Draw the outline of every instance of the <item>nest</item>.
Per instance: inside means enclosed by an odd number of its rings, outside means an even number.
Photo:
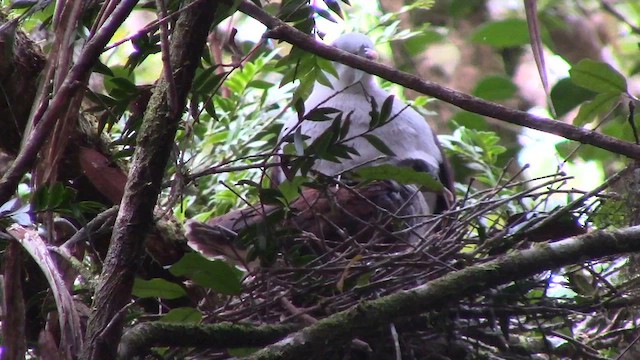
[[[586,232],[583,221],[601,202],[595,193],[578,193],[582,198],[566,207],[548,213],[537,209],[546,202],[568,178],[558,174],[528,184],[508,182],[501,187],[480,191],[466,197],[445,213],[423,217],[410,216],[415,190],[390,182],[378,182],[362,187],[345,185],[306,189],[299,198],[288,207],[264,204],[213,219],[206,224],[191,222],[187,234],[192,246],[209,255],[221,254],[247,269],[243,293],[238,296],[201,302],[209,322],[225,321],[270,324],[302,322],[306,325],[366,301],[419,286],[463,267],[488,261],[509,251],[530,246],[532,242],[552,241]],[[349,348],[335,354],[323,354],[318,358],[339,358],[356,353],[367,354],[364,358],[385,359],[401,353],[405,359],[441,358],[476,358],[480,354],[502,354],[506,358],[531,358],[532,354],[549,353],[549,348],[543,339],[531,341],[531,331],[545,331],[545,320],[574,313],[579,307],[556,306],[552,303],[531,318],[533,303],[526,295],[533,289],[548,287],[550,279],[548,274],[499,289],[495,289],[471,299],[409,319],[399,319],[387,328],[373,329],[367,336],[354,340]],[[415,229],[425,230],[415,241]],[[259,243],[278,244],[268,249]],[[256,234],[270,234],[262,239],[256,239]],[[524,185],[528,185],[528,190],[518,191]],[[251,258],[262,260],[259,264]]]

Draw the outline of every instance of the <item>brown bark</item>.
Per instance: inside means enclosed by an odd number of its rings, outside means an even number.
[[[139,262],[143,255],[143,241],[153,222],[153,213],[178,126],[195,71],[199,63],[209,30],[214,18],[218,2],[200,2],[181,13],[174,30],[172,38],[170,66],[173,70],[173,80],[162,79],[154,91],[145,114],[119,213],[114,226],[114,231],[101,277],[94,298],[93,311],[88,324],[86,345],[82,355],[82,359],[113,359],[122,332],[124,309],[130,298],[134,278]],[[170,98],[170,94],[177,96]]]
[[[16,241],[10,241],[4,256],[5,258],[3,272],[4,277],[3,288],[3,302],[4,306],[2,310],[3,315],[2,328],[3,350],[2,359],[24,359],[26,351],[26,330],[25,307],[22,286],[22,249]]]
[[[0,133],[0,150],[13,156],[18,153],[23,133],[31,111],[31,107],[36,95],[40,73],[44,68],[46,59],[39,47],[20,30],[15,31],[15,26],[13,30],[7,29],[0,34],[0,85],[2,89],[2,96],[0,96],[0,125],[2,129]]]

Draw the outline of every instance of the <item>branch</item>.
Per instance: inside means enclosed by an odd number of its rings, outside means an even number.
[[[604,10],[628,26],[629,26],[633,33],[640,34],[640,27],[632,23],[625,15],[620,12],[607,0],[602,0],[601,5]]]
[[[541,272],[580,262],[599,259],[609,256],[640,251],[640,225],[622,230],[608,231],[595,231],[589,234],[535,247],[531,249],[517,252],[499,259],[451,273],[409,291],[399,292],[376,300],[363,302],[356,306],[319,321],[315,324],[296,333],[284,340],[270,346],[248,358],[253,359],[299,359],[310,353],[322,354],[328,344],[332,344],[332,348],[347,345],[351,339],[363,334],[373,328],[379,328],[402,317],[409,317],[445,307],[466,297],[473,296],[498,286],[529,277]]]
[[[201,347],[223,349],[238,347],[259,347],[271,344],[301,327],[297,325],[270,325],[256,326],[248,324],[238,324],[222,323],[202,325],[178,324],[159,322],[138,324],[123,335],[118,351],[118,357],[122,359],[131,359],[137,356],[144,356],[150,347]]]
[[[51,101],[46,111],[40,119],[34,119],[33,123],[37,124],[15,160],[9,169],[0,180],[0,204],[7,202],[11,197],[23,176],[33,164],[40,149],[52,131],[60,114],[64,113],[70,102],[80,90],[84,89],[83,85],[88,78],[91,69],[101,54],[103,49],[136,4],[138,0],[127,0],[119,3],[117,7],[109,19],[99,31],[88,41],[74,66],[72,67],[60,88]]]
[[[82,359],[113,359],[122,330],[122,317],[116,317],[129,301],[137,266],[143,255],[143,243],[149,228],[154,222],[153,214],[178,127],[195,72],[200,60],[209,30],[216,14],[218,2],[202,1],[181,14],[175,25],[170,52],[176,94],[174,109],[169,103],[170,91],[167,79],[160,80],[149,102],[137,140],[137,145],[108,252],[92,306],[93,310],[87,326],[86,346],[82,355]]]
[[[547,118],[541,117],[521,111],[513,109],[453,90],[415,76],[343,51],[322,43],[277,19],[247,0],[243,0],[237,9],[262,23],[270,29],[265,36],[285,41],[304,50],[330,60],[339,62],[377,76],[421,93],[441,100],[468,111],[518,125],[557,135],[565,138],[594,146],[635,159],[640,159],[640,146],[589,130]]]
[[[23,359],[27,349],[26,338],[26,323],[24,294],[22,284],[23,272],[23,258],[22,249],[18,242],[12,240],[6,245],[3,263],[3,275],[4,279],[2,287],[3,291],[2,297],[4,315],[2,321],[2,339],[3,343],[2,356],[7,359]]]
[[[41,238],[36,230],[27,229],[17,224],[10,226],[7,230],[27,251],[42,271],[48,283],[55,300],[59,318],[59,323],[61,334],[61,341],[60,345],[64,353],[75,355],[81,351],[82,347],[82,335],[79,315],[72,296],[68,289],[63,276],[52,254],[49,250],[45,241]]]

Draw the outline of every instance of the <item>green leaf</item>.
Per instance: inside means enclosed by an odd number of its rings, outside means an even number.
[[[242,289],[241,281],[243,274],[241,271],[221,260],[209,260],[197,253],[187,253],[180,260],[171,266],[170,272],[176,276],[185,276],[189,278],[199,285],[212,289],[222,294],[231,295],[235,295],[240,293]]]
[[[275,85],[272,83],[264,80],[256,79],[258,80],[253,80],[246,86],[260,89],[267,90],[273,87]]]
[[[582,105],[577,116],[574,120],[575,125],[579,126],[591,121],[598,115],[610,111],[614,105],[620,99],[620,92],[610,92],[608,93],[603,93],[598,95],[592,100]]]
[[[366,135],[362,135],[372,146],[382,153],[389,156],[395,156],[395,153],[381,140],[376,136],[371,134],[364,134]]]
[[[305,111],[305,107],[304,102],[302,99],[296,99],[296,101],[294,101],[294,108],[296,111],[298,115],[298,119],[301,119],[304,115]]]
[[[33,203],[34,211],[42,211],[46,209],[47,209],[48,203],[48,188],[46,187],[40,187],[42,188],[38,189],[33,197]]]
[[[194,87],[196,93],[206,94],[208,95],[213,93],[218,90],[220,85],[225,78],[227,78],[228,72],[223,72],[221,73],[211,73],[203,79],[202,83],[198,87]]]
[[[132,293],[136,296],[142,298],[152,298],[175,299],[182,297],[186,295],[186,291],[179,285],[160,278],[155,278],[147,281],[139,278],[135,278]]]
[[[349,133],[349,132],[351,125],[351,115],[353,114],[354,110],[352,110],[352,111],[348,113],[346,117],[342,123],[340,130],[340,133],[338,138],[341,140],[345,139]]]
[[[299,196],[301,190],[301,186],[306,179],[305,177],[297,176],[290,180],[287,179],[278,185],[278,189],[283,197],[287,203],[291,203],[294,200]]]
[[[216,69],[216,67],[212,66],[204,69],[200,68],[197,68],[196,71],[192,85],[192,90],[193,88],[195,92],[196,91],[200,88],[209,77],[213,75]]]
[[[419,34],[410,38],[403,42],[403,44],[409,55],[413,57],[417,56],[426,50],[428,45],[442,41],[445,37],[441,34],[436,31],[426,29],[428,30],[424,30]]]
[[[333,120],[336,116],[329,116],[333,114],[340,113],[341,111],[337,109],[328,107],[318,107],[320,108],[315,108],[308,112],[304,117],[305,120],[316,121],[324,121]]]
[[[320,84],[333,89],[333,86],[331,82],[324,72],[318,69],[314,70],[315,77],[315,81]]]
[[[337,23],[337,21],[327,10],[319,8],[316,7],[314,10],[320,16],[334,23]]]
[[[316,61],[317,65],[322,71],[332,75],[337,78],[338,76],[337,70],[335,68],[335,63],[331,61],[324,59],[320,57],[316,57]]]
[[[332,151],[340,135],[341,123],[340,113],[333,121],[331,125],[318,136],[305,151],[305,155],[315,156],[318,158],[334,162],[338,162],[338,161],[335,155]]]
[[[526,21],[521,19],[507,19],[499,21],[490,22],[481,27],[472,34],[471,39],[473,42],[478,43],[485,44],[500,48],[519,46],[528,44],[530,40],[529,33]]]
[[[578,86],[569,78],[564,78],[557,82],[553,88],[552,88],[550,96],[558,117],[562,117],[572,110],[577,106],[585,101],[593,99],[596,95],[596,93],[585,88]]]
[[[571,79],[575,84],[598,93],[609,93],[616,92],[620,93],[627,92],[627,83],[625,78],[609,64],[588,59],[583,59],[569,70]]]
[[[359,155],[358,151],[352,147],[347,145],[341,144],[333,144],[335,145],[331,146],[330,152],[333,156],[344,159],[350,159],[352,158],[352,154],[355,155]]]
[[[443,185],[427,172],[417,171],[409,167],[401,166],[397,166],[390,164],[384,164],[377,166],[365,167],[355,170],[354,174],[357,178],[368,181],[389,180],[393,180],[406,185],[413,184],[423,186],[433,191],[440,191],[443,189]]]
[[[91,201],[81,201],[76,204],[72,204],[72,208],[77,208],[80,213],[91,213],[96,214],[105,210],[106,209],[105,205],[99,202]]]
[[[98,60],[91,71],[108,76],[112,77],[115,76],[113,72],[109,67],[99,60]]]
[[[294,93],[294,99],[304,99],[308,98],[312,90],[317,78],[317,74],[322,72],[318,69],[317,71],[312,71],[309,73],[299,77],[300,81],[299,85],[296,89]]]
[[[303,136],[301,130],[301,128],[302,127],[298,126],[295,131],[293,137],[293,142],[295,150],[296,155],[300,156],[304,155],[305,144]]]
[[[393,107],[394,99],[394,95],[391,95],[385,99],[381,108],[380,113],[380,122],[384,123],[388,120],[391,115],[391,112]]]
[[[311,35],[313,31],[315,28],[315,20],[310,16],[306,16],[308,17],[302,17],[302,20],[294,24],[294,28],[295,28],[304,33],[307,34]]]
[[[279,189],[267,188],[260,188],[259,191],[259,197],[262,204],[272,204],[279,205],[283,204],[282,200],[284,196]]]
[[[188,324],[189,323],[199,323],[202,319],[202,313],[196,309],[191,307],[182,307],[178,308],[172,309],[159,320],[160,322]]]
[[[55,183],[50,186],[42,186],[36,193],[34,197],[33,206],[35,211],[53,210],[58,211],[70,210],[72,204],[76,194],[75,190],[69,187],[65,187],[62,183]]]
[[[138,89],[134,83],[130,79],[122,77],[112,77],[108,78],[105,78],[104,84],[106,89],[111,89],[108,93],[113,93],[115,89],[121,90],[125,94],[136,94],[138,91]]]
[[[283,3],[283,7],[280,9],[280,12],[277,17],[286,22],[293,22],[298,21],[304,19],[304,17],[296,16],[296,14],[302,11],[306,11],[305,15],[308,17],[311,13],[311,10],[309,6],[306,2],[306,0],[290,0]]]
[[[512,98],[519,88],[508,78],[501,76],[487,76],[478,83],[473,91],[472,95],[491,101],[495,101],[504,100]]]
[[[336,0],[324,0],[325,3],[330,10],[331,10],[341,18],[343,18],[343,14],[339,4]]]
[[[454,114],[454,115],[449,122],[450,128],[452,131],[461,126],[471,129],[483,131],[488,131],[492,129],[488,124],[486,120],[483,116],[473,113],[465,111],[461,111]]]
[[[378,127],[380,123],[380,115],[378,106],[377,102],[373,96],[370,97],[371,106],[371,110],[369,113],[371,119],[369,123],[369,131]]]
[[[241,1],[242,0],[234,0],[230,5],[229,2],[221,2],[216,12],[213,24],[216,25],[218,24],[235,13]]]
[[[65,193],[65,188],[61,183],[57,182],[52,185],[48,190],[47,203],[47,209],[54,209],[62,205],[65,201],[66,196]]]

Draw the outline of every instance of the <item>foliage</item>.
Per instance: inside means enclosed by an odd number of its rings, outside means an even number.
[[[124,309],[127,328],[153,317],[171,323],[238,321],[270,324],[303,316],[325,317],[375,299],[419,286],[463,267],[484,263],[539,243],[547,243],[591,230],[620,228],[633,223],[639,189],[614,187],[637,175],[617,172],[627,164],[621,157],[601,149],[562,140],[544,145],[546,153],[524,162],[562,160],[543,174],[527,173],[527,165],[517,165],[524,155],[519,129],[505,128],[475,113],[440,108],[440,115],[431,109],[442,102],[408,93],[385,79],[381,84],[396,93],[379,105],[373,100],[369,130],[360,135],[383,154],[393,155],[386,143],[370,132],[394,120],[390,113],[394,98],[414,98],[413,105],[441,130],[447,125],[454,131],[439,138],[455,168],[458,202],[452,212],[424,220],[430,234],[410,251],[393,243],[372,241],[384,233],[386,240],[398,235],[403,216],[381,217],[366,234],[374,244],[367,247],[350,236],[320,241],[307,232],[285,228],[299,215],[294,205],[306,188],[326,194],[334,187],[358,192],[367,184],[390,180],[438,192],[443,185],[423,172],[387,165],[356,169],[349,177],[363,182],[358,186],[317,175],[312,169],[315,160],[340,161],[358,153],[347,145],[350,116],[332,108],[305,109],[303,102],[316,83],[330,85],[328,75],[337,75],[333,63],[316,54],[260,37],[247,16],[238,13],[239,0],[220,10],[208,49],[204,49],[178,130],[155,215],[158,222],[171,218],[182,224],[188,219],[205,221],[248,206],[253,209],[277,208],[236,236],[235,244],[248,251],[247,260],[266,266],[258,271],[223,257],[210,259],[190,250],[169,266],[143,267],[133,284],[131,309]],[[470,24],[469,13],[487,2],[402,2],[398,12],[364,11],[364,2],[287,0],[262,4],[267,12],[309,35],[324,36],[326,21],[351,30],[366,29],[390,62],[421,58],[456,37],[465,49],[479,47],[500,58],[500,71],[482,69],[466,88],[477,98],[552,113],[560,121],[637,143],[634,106],[637,102],[638,32],[628,21],[640,23],[640,7],[630,2],[615,7],[632,18],[608,18],[609,25],[628,32],[628,37],[608,42],[616,62],[605,58],[571,61],[559,43],[562,20],[580,13],[570,5],[540,4],[541,34],[534,34],[520,7],[486,15],[479,23]],[[410,320],[397,322],[403,349],[424,351],[420,341],[462,339],[454,345],[488,358],[509,358],[519,350],[531,357],[614,357],[631,342],[638,318],[635,256],[621,256],[557,268],[483,292]],[[80,148],[101,142],[112,166],[131,163],[134,151],[142,147],[137,138],[156,83],[140,80],[160,75],[149,69],[161,68],[161,28],[154,22],[138,32],[123,27],[119,37],[134,33],[129,40],[104,53],[92,69],[95,78],[84,95],[83,115],[96,121],[92,139],[80,142]],[[72,169],[69,160],[57,164],[74,176],[51,182],[39,168],[21,184],[23,194],[0,206],[0,220],[6,229],[12,224],[50,226],[54,216],[63,217],[83,228],[100,211],[114,204],[84,188],[76,179],[86,175],[87,169]],[[531,103],[521,80],[509,70],[511,60],[522,66],[522,52],[534,38],[538,35],[545,46],[551,86],[546,102]],[[71,290],[92,291],[107,252],[88,234],[85,257],[58,243],[55,247],[70,264]],[[599,172],[615,178],[596,191],[581,188],[580,176],[562,173],[566,163],[579,168],[586,161],[596,162]],[[330,123],[323,134],[311,143],[298,130],[278,139],[283,120],[289,118]],[[28,15],[21,25],[35,37],[38,29],[53,32],[54,3]],[[86,9],[67,51],[80,47],[98,17],[98,7]],[[296,176],[272,187],[270,162],[286,160]],[[12,19],[27,11],[16,1],[8,13]],[[157,10],[153,1],[140,4],[137,15]],[[167,1],[169,14],[179,14],[182,1]],[[451,21],[437,23],[443,5],[456,11],[445,12]],[[372,330],[366,339],[373,344],[386,336]],[[170,349],[173,357],[192,355],[185,349]],[[56,302],[35,295],[26,302]],[[250,350],[244,348],[220,349],[225,354]],[[2,232],[3,249],[13,240]],[[281,159],[274,157],[280,145],[285,150]],[[50,52],[54,40],[48,39],[43,48]],[[599,322],[611,332],[599,334]],[[46,286],[26,294],[46,293]],[[577,2],[593,9],[594,1]],[[90,305],[90,295],[78,300]],[[97,226],[113,226],[113,219]],[[38,316],[44,322],[45,305]],[[329,210],[341,211],[334,202]],[[406,20],[423,15],[426,20]],[[167,20],[173,32],[174,18]],[[78,156],[60,153],[63,158]]]

